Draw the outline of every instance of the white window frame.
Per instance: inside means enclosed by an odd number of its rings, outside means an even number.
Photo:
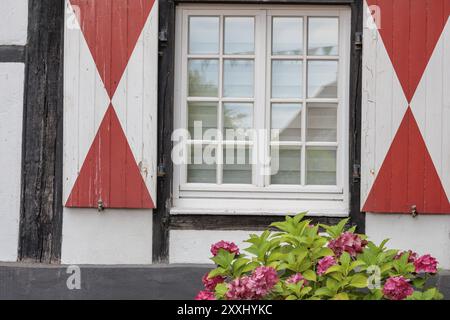
[[[277,5],[226,5],[204,4],[182,4],[177,7],[176,16],[175,88],[174,107],[174,128],[185,128],[187,121],[187,66],[188,16],[255,16],[255,86],[254,109],[259,104],[265,104],[265,112],[254,112],[254,122],[256,130],[262,127],[270,128],[270,81],[271,59],[266,58],[271,52],[271,30],[270,25],[272,16],[303,16],[303,23],[307,24],[307,17],[339,17],[339,29],[338,80],[338,99],[307,99],[305,95],[302,100],[310,102],[338,102],[337,147],[337,186],[265,185],[264,177],[258,179],[257,170],[253,169],[253,185],[212,184],[186,183],[186,165],[174,164],[173,199],[171,214],[211,214],[284,215],[307,211],[310,216],[327,216],[344,217],[349,215],[349,109],[351,9],[347,6],[325,5],[297,5],[293,6]],[[307,87],[306,76],[307,58],[304,52],[303,65],[304,71],[303,87]],[[302,130],[306,129],[305,118],[306,104],[303,104],[302,115]],[[224,46],[222,37],[223,19],[220,19],[220,47]],[[330,60],[330,57],[313,56],[314,60]],[[306,41],[307,28],[304,28],[304,41]],[[266,140],[267,151],[269,153],[269,142]],[[219,78],[219,87],[223,80]],[[320,142],[313,145],[321,146]],[[220,150],[217,156],[221,157]],[[304,165],[301,170],[305,170]]]

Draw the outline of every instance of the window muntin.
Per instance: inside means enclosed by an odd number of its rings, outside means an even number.
[[[202,146],[210,143],[201,136],[208,128],[218,129],[224,136],[213,137],[216,163],[209,165],[208,178],[194,177],[203,171],[192,170],[193,165],[177,166],[175,192],[176,197],[194,197],[197,190],[200,198],[212,191],[208,197],[228,197],[218,192],[237,191],[242,198],[258,198],[254,192],[268,191],[282,199],[281,192],[293,192],[299,199],[308,198],[307,194],[316,194],[315,199],[331,199],[333,193],[343,200],[347,189],[348,166],[346,162],[348,149],[346,128],[348,77],[343,71],[348,65],[349,56],[348,49],[349,15],[347,9],[336,9],[328,7],[283,10],[278,7],[260,10],[244,9],[233,9],[229,6],[224,10],[214,10],[212,5],[182,10],[180,22],[184,24],[194,18],[198,25],[203,17],[207,21],[216,19],[219,31],[214,32],[216,39],[207,38],[209,43],[217,43],[219,49],[193,54],[184,45],[179,49],[179,66],[188,65],[195,60],[207,60],[205,67],[189,68],[197,74],[181,77],[179,88],[187,87],[185,96],[182,89],[177,105],[180,116],[179,128],[187,123],[192,136],[192,122],[203,121],[200,139],[194,138],[188,141],[189,145],[198,144]],[[265,158],[273,157],[272,162],[278,162],[280,169],[276,174],[260,177],[260,165],[248,163],[258,148],[265,149]],[[245,133],[247,129],[278,129],[278,134],[271,134],[263,141],[255,141],[249,134],[227,137],[226,130],[238,128]],[[182,42],[191,44],[190,36],[180,27]],[[211,109],[194,108],[190,106],[208,103]],[[239,157],[227,150],[241,149]],[[189,78],[200,83],[189,84]],[[190,87],[199,88],[191,91],[197,95],[191,94]]]

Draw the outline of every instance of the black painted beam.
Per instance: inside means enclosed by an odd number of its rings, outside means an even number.
[[[0,63],[16,63],[25,62],[26,47],[24,46],[10,45],[0,45]]]

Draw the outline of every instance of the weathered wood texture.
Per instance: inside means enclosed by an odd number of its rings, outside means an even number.
[[[175,3],[171,0],[160,0],[159,11],[159,65],[158,88],[158,163],[160,166],[157,187],[157,207],[154,211],[153,228],[153,263],[167,263],[169,254],[169,231],[170,211],[172,194],[173,166],[171,158],[172,144],[171,137],[173,130],[174,74],[175,34]]]
[[[60,258],[62,225],[62,117],[63,106],[62,102],[63,74],[63,44],[64,0],[29,0],[29,12],[28,43],[26,61],[23,137],[22,168],[22,191],[19,246],[18,260],[48,263],[58,262]]]
[[[368,16],[364,31],[363,86],[363,111],[362,178],[363,210],[368,212],[387,213],[450,214],[450,174],[450,99],[447,92],[450,85],[450,21],[450,2],[445,0],[410,1],[394,0],[367,0],[367,4],[372,6],[376,13],[373,18],[381,17],[380,22]]]
[[[101,0],[91,1],[67,0],[67,19],[65,36],[64,137],[64,202],[67,207],[96,208],[100,205],[105,208],[153,209],[156,191],[157,77],[157,1],[152,0],[118,1]]]
[[[9,45],[0,45],[0,63],[6,63],[25,62],[25,52],[26,48],[25,46]]]

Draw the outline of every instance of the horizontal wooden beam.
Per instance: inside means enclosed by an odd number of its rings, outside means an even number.
[[[284,216],[273,216],[227,215],[171,215],[169,224],[171,230],[239,230],[258,231],[267,229],[271,223],[285,220]],[[329,217],[308,217],[315,223],[330,224],[336,224],[343,218]]]
[[[25,62],[25,58],[26,48],[25,46],[7,45],[0,45],[0,63],[16,63]]]

